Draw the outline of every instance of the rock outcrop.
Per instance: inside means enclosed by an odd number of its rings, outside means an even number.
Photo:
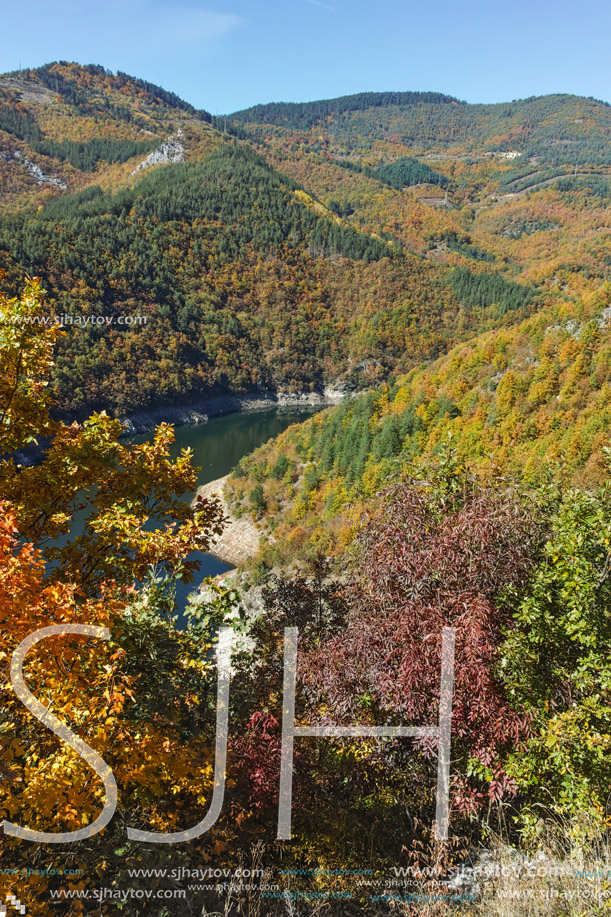
[[[26,169],[30,175],[39,185],[46,184],[51,184],[63,190],[67,190],[67,185],[62,179],[48,175],[36,164],[30,160],[22,153],[18,150],[6,152],[0,152],[0,159],[6,162],[16,161],[20,165]]]
[[[136,174],[142,170],[149,168],[156,165],[180,162],[184,161],[184,156],[185,148],[180,139],[182,136],[182,129],[179,129],[176,135],[171,136],[155,150],[150,153],[133,171],[132,174]]]

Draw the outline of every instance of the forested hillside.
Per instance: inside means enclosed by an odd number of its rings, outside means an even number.
[[[536,156],[546,163],[610,163],[611,157],[608,145],[611,116],[611,106],[605,102],[568,95],[551,95],[492,105],[468,104],[440,93],[398,93],[364,93],[336,99],[305,103],[260,105],[232,114],[231,119],[246,126],[263,125],[307,131],[311,129],[327,134],[335,144],[355,149],[379,141],[403,144],[422,150],[450,149],[460,147],[476,155],[486,150],[509,147],[528,157]]]
[[[47,290],[46,316],[72,316],[60,341],[52,383],[59,409],[67,413],[103,408],[119,412],[227,391],[321,391],[330,384],[363,389],[439,355],[479,331],[517,322],[552,301],[578,297],[576,274],[588,288],[607,276],[611,263],[600,249],[607,229],[609,186],[606,145],[611,127],[610,109],[601,103],[569,96],[552,96],[497,106],[472,106],[436,93],[370,93],[317,103],[265,106],[217,119],[153,85],[100,67],[60,63],[0,77],[0,167],[3,207],[0,223],[0,264],[8,291],[18,290],[26,274],[40,276]]]
[[[269,563],[318,550],[343,551],[352,526],[377,491],[452,447],[459,463],[492,479],[502,475],[539,484],[552,477],[560,481],[596,486],[606,480],[611,412],[611,287],[608,283],[576,309],[568,305],[545,310],[513,328],[481,334],[432,363],[289,429],[273,442],[241,461],[228,486],[236,512],[263,516],[273,539],[264,555]]]

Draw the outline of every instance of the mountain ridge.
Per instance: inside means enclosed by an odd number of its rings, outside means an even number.
[[[593,96],[584,96],[574,93],[550,93],[536,94],[516,99],[494,102],[469,102],[449,94],[430,90],[400,90],[370,91],[363,91],[335,97],[296,102],[278,101],[259,103],[226,114],[231,117],[244,121],[249,121],[247,115],[257,113],[261,115],[269,109],[271,113],[276,110],[278,114],[289,110],[302,111],[310,106],[327,106],[330,113],[335,113],[335,107],[350,112],[370,107],[383,107],[388,105],[451,104],[472,108],[479,107],[493,108],[497,106],[513,105],[545,99],[586,100],[607,107],[611,107],[611,103]],[[342,105],[334,105],[334,103],[345,103]],[[366,100],[370,104],[363,104]]]
[[[393,372],[404,372],[480,332],[516,323],[561,296],[575,299],[610,275],[604,251],[611,172],[611,115],[608,107],[580,97],[560,95],[485,108],[434,93],[360,94],[339,98],[346,111],[305,130],[212,117],[153,84],[102,68],[61,62],[0,78],[0,261],[10,293],[17,292],[27,273],[40,275],[48,291],[48,312],[111,317],[111,325],[66,330],[53,383],[63,412],[106,408],[125,414],[184,398],[260,391],[318,391],[337,383],[358,388],[378,385]],[[114,320],[131,312],[149,317],[146,328],[121,327]],[[306,103],[308,119],[319,103]]]

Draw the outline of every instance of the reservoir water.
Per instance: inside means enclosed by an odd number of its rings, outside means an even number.
[[[191,447],[194,453],[193,465],[201,468],[198,478],[198,487],[226,475],[236,466],[240,459],[271,438],[277,436],[290,425],[304,420],[318,409],[313,407],[305,408],[282,407],[270,409],[235,413],[211,419],[205,424],[175,427],[176,439],[171,448],[172,457],[176,457],[183,448]],[[193,592],[205,577],[218,575],[231,569],[229,565],[210,554],[197,553],[190,557],[200,561],[200,568],[195,577],[195,582],[188,585],[178,584],[176,597],[179,610],[184,608],[188,595]],[[130,437],[128,442],[139,443],[151,439],[152,433]],[[185,496],[190,502],[193,497],[193,493]]]

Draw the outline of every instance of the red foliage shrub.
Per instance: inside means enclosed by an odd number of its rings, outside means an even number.
[[[270,712],[257,711],[249,718],[245,733],[232,742],[232,748],[240,765],[240,771],[247,781],[248,787],[247,805],[250,810],[267,809],[277,804],[278,796],[278,780],[281,752],[281,740],[279,722]]]
[[[300,679],[309,707],[318,711],[317,722],[352,724],[367,722],[413,725],[437,725],[438,715],[442,627],[451,626],[457,628],[452,737],[452,757],[454,776],[454,805],[466,812],[514,791],[499,763],[502,750],[521,741],[529,734],[529,718],[512,706],[495,671],[504,630],[511,626],[511,611],[502,596],[509,586],[519,589],[525,584],[542,535],[539,527],[516,494],[495,495],[477,488],[458,497],[429,492],[416,484],[400,484],[386,492],[380,510],[368,519],[359,537],[360,568],[350,594],[351,608],[345,632],[307,653],[300,654]],[[489,771],[486,787],[467,778],[468,758],[477,758]],[[418,746],[426,759],[436,758],[436,740],[420,740]]]

